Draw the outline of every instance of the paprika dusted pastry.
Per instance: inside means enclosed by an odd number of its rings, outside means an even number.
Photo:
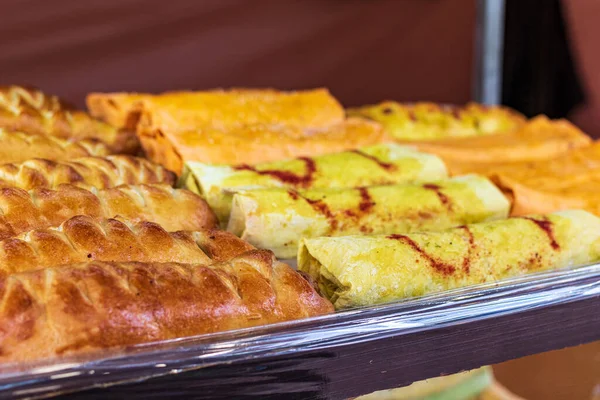
[[[85,157],[59,162],[42,159],[31,159],[18,163],[0,165],[0,187],[19,187],[27,190],[35,188],[55,188],[59,185],[66,183],[88,188],[92,187],[100,189],[118,186],[124,184],[146,184],[163,183],[171,185],[175,183],[175,174],[161,166],[142,158],[123,155],[104,157]]]
[[[0,164],[11,163],[18,163],[33,158],[43,158],[51,160],[61,161],[70,160],[74,158],[90,156],[105,156],[110,153],[109,149],[103,142],[93,139],[85,139],[74,141],[59,138],[35,133],[27,133],[16,131],[12,131],[0,128]]]
[[[116,262],[93,262],[56,267],[9,275],[0,279],[0,362],[23,362],[78,353],[242,328],[320,315],[332,312],[333,308],[329,302],[318,295],[309,282],[287,265],[277,261],[270,252],[254,250],[228,261],[211,265],[199,264]]]
[[[85,112],[74,109],[55,96],[47,95],[38,90],[25,88],[17,86],[0,87],[0,127],[9,130],[21,131],[29,133],[36,133],[71,140],[93,139],[102,141],[113,153],[134,153],[138,151],[139,145],[134,131],[119,129],[95,119]]]
[[[0,275],[68,264],[84,262],[95,260],[102,261],[178,262],[183,263],[208,263],[228,260],[254,248],[231,233],[217,231],[210,229],[195,232],[183,231],[169,233],[158,224],[144,221],[133,224],[128,221],[113,219],[95,219],[89,216],[74,216],[56,228],[34,230],[22,234],[15,238],[0,240]]]
[[[300,189],[353,187],[392,184],[417,181],[431,181],[447,177],[447,171],[442,161],[435,156],[418,152],[411,148],[393,144],[381,144],[355,150],[312,157],[308,157],[258,164],[252,166],[245,164],[231,166],[207,164],[196,162],[188,162],[180,181],[186,187],[204,196],[223,224],[229,220],[233,193],[242,190],[271,187],[283,187]]]
[[[391,101],[387,101],[379,104],[350,109],[347,111],[348,115],[366,118],[381,123],[384,127],[396,140],[427,140],[457,137],[466,137],[486,135],[513,131],[525,123],[525,117],[513,110],[502,107],[492,107],[471,103],[463,107],[442,105],[430,103],[403,104]]]
[[[299,240],[304,237],[335,236],[376,233],[403,233],[424,230],[438,230],[465,224],[508,217],[510,204],[500,191],[486,178],[473,175],[423,184],[392,185],[342,189],[318,189],[299,191],[280,188],[262,189],[236,193],[233,199],[232,212],[227,229],[257,247],[273,250],[277,257],[290,258],[296,256]]]
[[[0,188],[0,239],[12,237],[24,232],[56,226],[77,215],[86,215],[96,218],[113,218],[118,217],[135,222],[148,221],[157,223],[168,231],[188,230],[193,231],[216,227],[217,222],[216,217],[202,198],[187,190],[173,188],[167,185],[155,185],[123,186],[101,190],[94,189],[88,190],[69,185],[60,185],[56,190],[44,189],[36,189],[28,191],[16,188]]]
[[[552,214],[513,218],[463,226],[443,231],[385,235],[307,238],[302,241],[298,255],[298,269],[310,275],[318,284],[321,293],[331,300],[337,308],[376,304],[479,283],[492,282],[508,277],[552,269],[584,265],[600,260],[600,219],[586,211],[572,210]]]

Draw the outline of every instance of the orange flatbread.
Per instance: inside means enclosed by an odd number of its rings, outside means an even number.
[[[92,115],[118,127],[135,128],[141,112],[146,114],[146,126],[171,131],[177,130],[181,131],[199,129],[208,126],[224,130],[237,128],[247,125],[280,125],[317,129],[341,123],[344,119],[344,110],[337,100],[325,89],[283,92],[271,89],[231,89],[233,90],[189,91],[169,92],[158,95],[131,93],[93,93],[87,96],[87,103]]]
[[[244,126],[236,129],[222,130],[215,128],[207,128],[180,132],[138,127],[138,134],[147,156],[154,161],[180,174],[185,161],[196,161],[217,164],[252,164],[306,156],[313,156],[342,151],[381,143],[389,140],[385,132],[378,123],[351,118],[341,123],[321,130],[309,130],[286,126],[279,127],[259,125]]]
[[[442,158],[447,164],[451,173],[455,175],[470,172],[484,173],[498,164],[542,160],[556,157],[575,149],[585,147],[591,144],[592,140],[575,126],[566,120],[557,120],[553,121],[544,116],[540,116],[531,120],[520,129],[515,131],[500,134],[463,138],[455,138],[421,142],[411,142],[422,151],[435,154]]]
[[[512,215],[522,215],[536,213],[547,213],[562,210],[576,208],[584,209],[600,216],[600,143],[597,142],[588,147],[572,151],[562,156],[548,160],[515,164],[499,165],[488,171],[487,175],[513,200]]]

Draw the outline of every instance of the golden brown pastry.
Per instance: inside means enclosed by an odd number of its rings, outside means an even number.
[[[175,174],[162,166],[142,158],[122,155],[123,156],[93,157],[84,157],[75,159],[71,161],[51,161],[40,158],[35,158],[19,163],[0,165],[0,187],[16,187],[27,190],[38,188],[46,188],[53,189],[64,183],[86,188],[94,187],[98,189],[104,189],[121,185],[132,185],[137,184],[160,183],[171,185],[175,183]]]
[[[403,104],[391,101],[386,101],[379,104],[361,107],[347,110],[348,115],[366,118],[381,123],[388,132],[397,140],[430,140],[457,137],[468,137],[510,132],[521,127],[526,121],[525,117],[513,110],[503,107],[490,107],[475,103],[471,103],[461,107],[422,102],[410,104]]]
[[[76,140],[87,139],[101,140],[115,153],[128,153],[133,154],[139,150],[139,144],[134,131],[116,128],[93,118],[88,114],[82,111],[75,110],[68,106],[56,96],[49,96],[37,90],[14,86],[0,87],[0,128],[17,131],[42,134],[59,138]]]
[[[179,132],[148,128],[143,119],[138,126],[138,134],[143,147],[149,158],[180,174],[182,170],[184,162],[193,161],[216,164],[235,164],[241,161],[247,164],[252,164],[306,156],[313,156],[331,153],[373,145],[387,141],[388,137],[377,123],[358,119],[350,119],[340,124],[321,130],[313,130],[284,126],[279,127],[259,125],[248,126],[225,131],[215,128],[210,128]]]
[[[48,95],[36,88],[14,85],[10,85],[8,86],[0,86],[0,108],[7,108],[18,107],[24,105],[34,108],[37,110],[53,111],[64,110],[72,110],[75,108],[58,97],[53,95]]]
[[[575,126],[565,120],[550,120],[542,115],[531,120],[520,129],[512,132],[501,134],[417,142],[412,142],[419,150],[435,154],[445,161],[453,175],[469,172],[481,172],[480,170],[466,171],[472,167],[478,168],[478,166],[488,163],[530,161],[547,159],[558,156],[574,149],[585,147],[591,144],[592,140]]]
[[[22,362],[66,355],[81,352],[222,331],[320,315],[333,312],[331,303],[319,296],[309,282],[287,265],[277,261],[270,252],[255,250],[225,262],[207,266],[202,264],[150,263],[116,263],[94,262],[45,269],[10,275],[0,280],[0,362]]]
[[[110,154],[110,150],[103,142],[93,139],[85,139],[76,141],[72,141],[36,133],[27,133],[7,130],[0,128],[0,164],[9,163],[18,163],[33,158],[43,158],[51,160],[69,160],[74,158],[90,156],[105,156]]]
[[[167,185],[153,185],[123,186],[102,190],[88,190],[69,185],[60,185],[56,190],[44,189],[35,189],[28,192],[18,188],[0,188],[0,239],[12,237],[24,232],[56,226],[77,215],[88,215],[94,218],[123,218],[134,222],[149,221],[157,223],[168,231],[188,230],[195,231],[216,227],[217,223],[216,217],[202,198],[187,190],[173,188]]]
[[[600,216],[600,143],[596,142],[590,146],[569,152],[562,156],[548,160],[524,163],[497,164],[487,170],[487,174],[513,201],[512,215],[522,215],[536,213],[548,213],[573,208],[581,208]]]
[[[92,114],[116,127],[135,128],[141,112],[147,113],[149,117],[147,121],[150,128],[160,128],[168,131],[181,130],[193,130],[208,126],[225,130],[250,125],[281,125],[314,129],[322,128],[341,123],[344,119],[344,110],[334,97],[325,89],[283,92],[271,89],[233,89],[192,92],[181,91],[165,93],[158,95],[131,93],[93,93],[87,96],[87,104]]]
[[[145,221],[135,224],[115,219],[95,219],[89,216],[79,215],[68,220],[56,228],[35,230],[24,233],[15,238],[10,238],[0,241],[0,275],[4,275],[47,267],[91,261],[124,261],[199,263],[207,264],[230,259],[254,248],[233,234],[222,232],[217,235],[213,229],[193,232],[182,231],[169,233],[158,224]],[[220,251],[203,251],[207,247]]]
[[[126,155],[116,155],[105,157],[84,157],[62,162],[51,161],[44,159],[30,159],[21,163],[0,165],[0,187],[19,187],[27,190],[35,188],[55,188],[59,185],[66,183],[88,188],[93,187],[100,189],[118,186],[124,184],[146,184],[163,183],[171,185],[175,183],[176,175],[162,167],[145,159]]]

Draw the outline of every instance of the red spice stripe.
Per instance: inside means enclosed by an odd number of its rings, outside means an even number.
[[[451,264],[445,263],[435,259],[421,248],[416,242],[407,236],[397,234],[387,235],[387,238],[403,242],[409,246],[414,250],[420,254],[425,258],[436,271],[442,274],[447,276],[456,273],[456,268]]]
[[[523,216],[521,217],[516,217],[519,218],[528,220],[532,222],[542,230],[549,238],[551,247],[555,250],[559,250],[560,246],[556,240],[552,226],[552,222],[548,220],[537,220],[530,217]]]
[[[306,187],[314,180],[314,175],[316,171],[316,165],[313,159],[306,157],[300,157],[296,159],[302,161],[305,163],[305,171],[303,175],[298,175],[290,171],[276,170],[257,170],[255,167],[245,164],[238,165],[233,167],[234,170],[246,170],[251,171],[260,175],[267,175],[293,186]]]
[[[452,203],[450,198],[445,194],[441,191],[441,187],[439,185],[433,184],[424,184],[422,187],[426,189],[434,191],[438,197],[441,203],[450,211],[452,208]]]
[[[373,156],[363,152],[359,150],[352,150],[350,151],[374,162],[380,166],[380,167],[389,171],[393,171],[397,169],[397,166],[391,163],[385,162],[384,162]]]

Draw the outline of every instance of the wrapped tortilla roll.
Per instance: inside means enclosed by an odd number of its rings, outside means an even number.
[[[395,138],[399,140],[422,140],[441,139],[453,137],[466,137],[486,135],[512,131],[519,128],[526,120],[522,115],[513,110],[502,107],[489,107],[473,103],[461,107],[429,103],[401,104],[390,100],[376,105],[371,105],[347,110],[348,115],[366,118],[381,123],[388,132]]]
[[[87,104],[92,114],[116,127],[125,127],[135,129],[141,113],[147,113],[150,119],[149,123],[152,128],[162,128],[168,131],[179,130],[192,130],[207,126],[226,130],[244,125],[281,125],[311,128],[322,128],[344,121],[344,110],[337,100],[325,89],[283,92],[270,89],[234,89],[232,90],[216,90],[192,92],[181,91],[169,92],[157,95],[133,93],[93,93],[88,95]]]
[[[519,217],[459,227],[444,231],[386,235],[307,238],[302,241],[298,255],[298,268],[312,277],[317,283],[321,291],[339,308],[376,304],[479,283],[490,282],[513,276],[547,270],[588,264],[600,260],[600,218],[578,209],[540,216]]]
[[[74,109],[55,96],[47,95],[35,89],[28,89],[17,86],[0,87],[0,127],[10,130],[41,134],[71,140],[93,139],[102,141],[115,153],[126,153],[133,154],[139,150],[139,143],[134,131],[119,129],[95,119],[85,112]]]
[[[275,189],[263,189],[235,194],[228,229],[256,247],[270,249],[280,258],[291,258],[296,255],[299,241],[302,237],[337,236],[370,233],[393,233],[435,229],[443,229],[464,224],[503,218],[508,215],[510,203],[488,179],[472,175],[425,184],[409,184],[350,189],[316,189],[301,192],[279,188]]]
[[[96,139],[85,139],[74,141],[63,139],[56,137],[39,134],[10,131],[0,128],[0,164],[9,163],[18,163],[33,158],[41,158],[60,161],[81,157],[94,156],[106,156],[111,153],[106,144]]]
[[[447,171],[442,161],[435,156],[419,152],[411,148],[393,144],[380,144],[355,150],[318,156],[310,158],[306,157],[251,166],[244,164],[235,166],[206,164],[197,162],[188,162],[180,181],[189,189],[204,196],[222,223],[227,223],[231,209],[231,204],[234,192],[242,190],[271,187],[285,187],[295,189],[334,188],[395,184],[416,181],[432,181],[447,177]]]
[[[79,215],[66,221],[56,228],[34,230],[22,234],[15,238],[0,240],[0,275],[4,275],[36,269],[90,261],[124,261],[199,263],[209,264],[230,259],[255,248],[232,234],[211,229],[191,232],[181,231],[170,233],[156,223],[144,221],[135,223],[125,220],[93,218],[89,216]]]

